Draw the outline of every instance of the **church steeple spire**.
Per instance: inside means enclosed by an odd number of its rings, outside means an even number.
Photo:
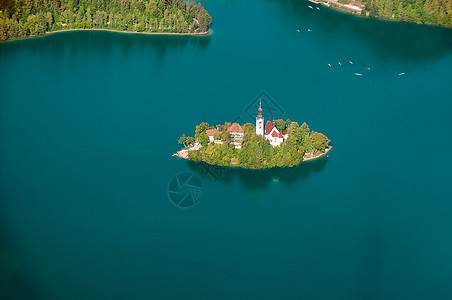
[[[264,136],[264,118],[262,114],[261,99],[260,100],[258,112],[256,119],[256,134]]]
[[[263,118],[262,111],[261,102],[261,98],[260,101],[258,112],[257,118]]]

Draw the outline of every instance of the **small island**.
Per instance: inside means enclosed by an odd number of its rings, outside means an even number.
[[[61,0],[55,1],[37,0],[31,1],[9,0],[0,2],[0,40],[8,40],[42,36],[54,32],[74,30],[100,30],[131,33],[160,34],[202,35],[208,33],[212,18],[200,3],[196,4],[195,2],[180,0],[111,0],[107,1],[101,0]]]
[[[184,148],[173,155],[179,157],[195,161],[201,161],[211,165],[232,166],[253,169],[261,169],[279,167],[293,167],[304,161],[316,159],[326,155],[331,148],[329,144],[330,140],[322,133],[311,131],[306,122],[301,125],[288,119],[286,121],[279,119],[265,123],[260,102],[255,125],[248,123],[241,125],[237,123],[232,124],[227,122],[223,125],[212,126],[205,122],[196,126],[195,136],[191,137],[184,134],[179,138],[179,143],[184,145]]]

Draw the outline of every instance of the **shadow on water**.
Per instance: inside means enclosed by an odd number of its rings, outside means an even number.
[[[320,37],[319,41],[323,41],[331,48],[330,39],[336,42],[332,51],[340,51],[347,47],[348,41],[361,42],[378,56],[387,59],[397,59],[402,57],[413,61],[429,61],[445,55],[452,51],[452,29],[448,28],[382,20],[356,16],[319,5],[320,10],[310,9],[307,1],[293,0],[267,0],[272,2],[276,2],[278,7],[284,12],[280,15],[291,24],[295,22],[301,26],[308,26],[313,29],[313,38]]]
[[[1,230],[7,228],[5,223],[0,221],[0,295],[0,299],[42,299],[39,289],[27,279],[24,275],[26,272],[22,269],[22,265],[17,254],[13,254],[17,252],[12,249],[10,241],[7,237],[6,231]]]
[[[328,157],[322,157],[322,158],[312,161],[305,162],[292,168],[276,168],[259,170],[255,170],[231,167],[226,167],[212,166],[202,162],[198,162],[188,161],[189,168],[203,179],[215,182],[220,182],[229,183],[237,178],[243,187],[249,189],[256,189],[265,188],[273,182],[277,182],[289,184],[293,184],[300,180],[305,180],[313,173],[321,172],[325,167],[328,161]]]
[[[38,38],[34,38],[7,42],[0,44],[0,54],[6,56],[25,49],[34,50],[43,50],[52,55],[61,56],[70,49],[71,54],[81,53],[85,53],[86,49],[101,50],[107,56],[113,51],[120,50],[125,54],[129,53],[132,48],[141,48],[141,50],[154,54],[160,59],[164,58],[165,54],[171,51],[177,51],[182,50],[187,47],[192,47],[202,51],[206,50],[209,45],[211,39],[211,35],[200,36],[149,35],[121,33],[102,31],[74,31],[72,32],[61,32]]]
[[[29,284],[22,275],[18,268],[16,261],[13,258],[13,256],[9,255],[4,252],[0,252],[0,299],[41,299],[41,297],[36,293],[36,289]]]

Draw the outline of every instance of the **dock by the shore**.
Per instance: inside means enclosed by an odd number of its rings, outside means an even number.
[[[181,158],[185,159],[189,159],[188,154],[188,150],[182,150],[178,151],[174,154],[172,156],[180,157]]]
[[[198,150],[203,146],[200,144],[195,144],[194,146],[188,149],[185,149],[178,151],[174,154],[171,156],[174,156],[189,160],[190,160],[188,154],[189,151]]]
[[[320,158],[326,155],[332,148],[332,146],[331,146],[327,148],[326,147],[325,152],[321,153],[320,154],[313,157],[305,158],[304,157],[302,162],[313,160]]]

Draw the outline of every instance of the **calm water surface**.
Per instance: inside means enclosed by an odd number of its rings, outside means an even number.
[[[213,34],[207,37],[145,36],[95,32],[61,33],[42,38],[0,43],[0,297],[11,299],[276,299],[446,299],[452,297],[452,208],[450,192],[452,109],[451,94],[452,30],[358,18],[324,8],[312,11],[304,1],[251,0],[247,1],[205,0],[204,4],[214,18]],[[238,118],[251,122],[245,109],[264,90],[273,100],[283,118],[307,122],[312,129],[325,133],[335,146],[327,158],[290,169],[257,171],[235,170],[221,173],[170,156],[178,149],[177,140],[182,133],[193,135],[194,126],[204,120],[214,125]],[[172,176],[185,172],[195,173],[201,180],[205,191],[200,202],[190,209],[179,209],[168,200],[167,189]]]

